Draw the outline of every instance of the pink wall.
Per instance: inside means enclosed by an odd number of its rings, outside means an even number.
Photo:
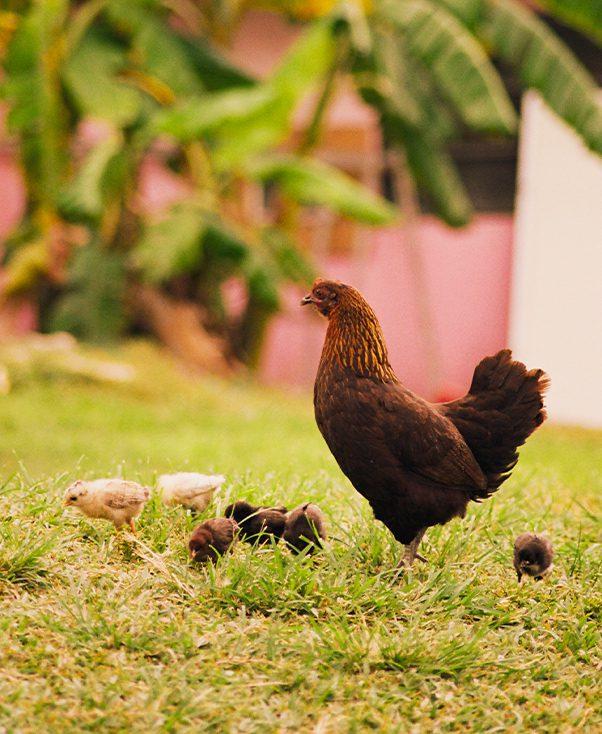
[[[371,244],[363,260],[354,262],[346,258],[327,258],[320,269],[322,276],[340,279],[356,286],[363,292],[379,317],[387,339],[392,363],[401,379],[410,387],[432,399],[447,399],[463,393],[470,381],[474,367],[481,358],[506,345],[512,246],[512,218],[505,215],[480,215],[466,230],[453,231],[429,217],[425,217],[420,224],[419,256],[432,323],[430,341],[423,336],[416,280],[401,229],[373,230]],[[324,320],[298,305],[300,292],[290,288],[286,294],[286,310],[272,323],[261,369],[262,378],[269,383],[309,386],[313,381],[320,354],[325,328]]]

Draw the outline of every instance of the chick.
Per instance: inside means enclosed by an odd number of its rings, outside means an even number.
[[[66,491],[64,505],[75,507],[88,517],[105,519],[113,522],[117,530],[127,523],[134,534],[135,532],[134,518],[139,515],[150,496],[150,489],[135,482],[114,478],[112,479],[100,479],[92,481],[76,481]]]
[[[202,562],[210,561],[214,562],[230,548],[236,541],[239,528],[236,522],[229,518],[216,518],[207,521],[196,527],[189,540],[189,551],[191,556],[195,561]]]
[[[287,508],[283,507],[255,507],[245,501],[238,501],[226,507],[225,516],[233,518],[238,524],[240,528],[240,537],[247,542],[263,545],[270,543],[272,537],[278,542],[284,532]]]
[[[535,577],[536,580],[540,580],[553,569],[553,565],[552,561],[554,553],[551,542],[543,536],[532,533],[523,533],[516,538],[514,546],[514,557],[513,561],[519,583],[523,574]]]
[[[191,472],[181,472],[174,474],[164,474],[159,477],[158,482],[164,503],[171,506],[180,505],[197,512],[201,512],[206,509],[213,496],[214,491],[224,483],[225,479],[224,475],[207,475]]]
[[[308,548],[308,553],[312,553],[322,547],[322,541],[327,538],[323,513],[315,504],[306,503],[289,512],[286,517],[286,523],[283,538],[294,553],[299,553]]]

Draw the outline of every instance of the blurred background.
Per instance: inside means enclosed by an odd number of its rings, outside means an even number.
[[[238,0],[7,0],[0,11],[0,390],[10,393],[31,363],[118,383],[129,380],[129,365],[80,352],[81,344],[111,346],[132,338],[146,337],[170,352],[191,372],[232,378],[249,375],[267,384],[306,390],[313,382],[324,334],[324,321],[297,306],[315,275],[345,280],[361,290],[378,314],[388,340],[393,366],[406,385],[433,400],[449,400],[465,392],[477,361],[509,344],[528,365],[544,367],[551,376],[550,414],[558,422],[602,426],[602,297],[599,283],[602,270],[602,3],[598,0],[380,0],[249,2]]]

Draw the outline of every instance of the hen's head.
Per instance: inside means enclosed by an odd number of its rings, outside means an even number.
[[[80,480],[78,480],[68,487],[65,494],[64,503],[67,506],[73,506],[78,504],[82,498],[88,494],[88,490],[84,482]]]
[[[367,376],[384,381],[393,381],[397,379],[388,360],[387,348],[382,331],[376,315],[362,295],[354,288],[338,281],[317,279],[311,290],[301,301],[301,305],[313,304],[329,321],[320,366],[322,372],[332,369],[349,369],[359,376]]]
[[[319,312],[328,318],[330,318],[340,310],[359,309],[363,309],[367,305],[360,293],[353,287],[337,281],[318,278],[314,283],[311,291],[301,300],[301,305],[306,305],[313,304]]]

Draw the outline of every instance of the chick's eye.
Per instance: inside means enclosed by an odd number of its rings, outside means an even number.
[[[77,500],[77,496],[74,495],[69,498],[71,502],[72,501],[76,501]]]

